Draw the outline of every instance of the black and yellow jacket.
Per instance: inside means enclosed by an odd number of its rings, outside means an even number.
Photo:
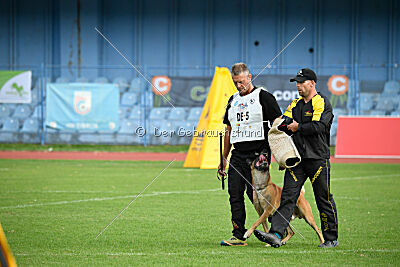
[[[295,132],[293,136],[293,140],[302,158],[323,159],[330,159],[330,130],[333,118],[332,107],[328,99],[324,96],[318,93],[307,104],[302,97],[293,100],[283,115],[292,119],[299,123],[298,131]]]

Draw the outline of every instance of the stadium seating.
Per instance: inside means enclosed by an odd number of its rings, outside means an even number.
[[[37,105],[38,105],[40,101],[39,100],[40,96],[39,95],[39,91],[37,89],[33,89],[31,92],[31,103],[29,105],[33,108]]]
[[[140,142],[139,138],[136,134],[136,130],[139,125],[140,125],[139,121],[128,120],[126,119],[121,121],[120,128],[116,136],[116,142],[119,144],[133,144],[138,143]]]
[[[126,79],[122,77],[118,77],[113,80],[113,83],[118,85],[120,92],[120,93],[124,93],[129,86],[129,85]]]
[[[150,128],[155,130],[151,132],[149,132],[150,136],[150,144],[155,145],[162,145],[171,144],[172,139],[175,135],[174,130],[174,126],[172,122],[164,120],[157,122],[160,124],[156,124],[155,121],[151,121],[151,125]]]
[[[185,108],[179,107],[175,107],[174,109],[173,107],[168,117],[169,120],[182,120],[186,119],[186,112]]]
[[[30,105],[23,105],[25,104],[17,106],[17,107],[14,112],[12,116],[13,118],[18,119],[21,121],[22,121],[30,116],[32,111],[31,110],[29,106]]]
[[[129,119],[135,120],[139,120],[144,121],[144,115],[143,108],[140,106],[134,106],[131,110],[129,117]]]
[[[2,127],[0,130],[0,142],[15,142],[19,141],[19,137],[17,133],[18,133],[20,125],[18,120],[13,118],[7,118],[3,123]]]
[[[378,110],[386,112],[390,112],[394,110],[395,106],[395,104],[393,100],[392,96],[389,96],[381,95],[378,100],[376,107],[376,110]]]
[[[10,105],[3,104],[1,105],[0,106],[0,118],[5,118],[9,117],[12,111],[10,107],[8,106]]]
[[[121,105],[123,106],[130,107],[134,106],[137,102],[137,95],[136,93],[128,92],[124,92],[121,99]]]
[[[36,106],[31,116],[31,118],[37,119],[41,118],[42,114],[42,107],[43,106],[39,105],[37,106]],[[45,109],[43,112],[43,116],[45,116]]]
[[[369,115],[372,116],[384,116],[386,115],[386,111],[382,110],[372,110]]]
[[[369,93],[361,93],[360,96],[360,105],[361,113],[364,114],[365,114],[371,110],[372,110],[375,105],[376,95],[377,94]]]
[[[131,111],[131,108],[123,106],[120,106],[119,109],[119,116],[120,120],[124,119],[128,117]]]
[[[193,137],[193,135],[197,125],[197,121],[193,121],[185,120],[183,121],[175,121],[175,124],[176,138],[173,139],[173,144],[180,144],[178,145],[190,144],[191,141]]]
[[[145,81],[144,82],[141,78],[137,77],[132,80],[130,86],[129,91],[134,92],[140,92],[144,90],[146,88]]]
[[[39,128],[39,123],[37,119],[27,119],[23,124],[23,125],[20,131],[22,134],[22,141],[25,143],[37,143],[40,141]]]
[[[97,77],[94,81],[94,83],[101,83],[99,84],[109,83],[109,80],[105,77]]]
[[[22,133],[37,133],[39,129],[39,123],[37,119],[34,119],[30,118],[26,120],[25,120],[22,127],[20,131]]]
[[[190,109],[189,114],[187,118],[187,120],[196,121],[198,121],[200,118],[202,111],[203,108],[201,107],[195,107]]]
[[[151,109],[149,117],[150,120],[162,120],[166,118],[169,111],[169,108],[155,108]]]
[[[400,83],[398,81],[392,80],[391,81],[387,81],[384,86],[383,94],[386,95],[392,95],[392,96],[400,93]]]

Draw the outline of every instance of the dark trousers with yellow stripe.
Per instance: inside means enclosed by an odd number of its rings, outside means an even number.
[[[302,187],[307,178],[310,178],[312,185],[316,203],[320,214],[322,232],[325,240],[337,240],[338,236],[338,224],[336,206],[332,195],[330,192],[330,164],[329,160],[303,159],[299,165],[293,168],[286,170],[284,178],[284,186],[282,192],[280,205],[278,209],[274,214],[271,220],[271,228],[270,232],[275,232],[283,236],[293,213]]]

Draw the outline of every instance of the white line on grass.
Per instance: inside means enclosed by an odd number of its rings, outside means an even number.
[[[385,178],[392,177],[396,177],[400,176],[400,174],[389,174],[387,175],[366,176],[350,177],[333,178],[332,177],[331,182],[338,181],[344,181],[357,180],[374,179]]]
[[[57,205],[61,205],[77,203],[85,202],[102,201],[122,199],[135,197],[137,195],[127,195],[121,196],[98,198],[94,198],[77,200],[66,201],[62,201],[45,203],[25,204],[12,206],[8,206],[0,207],[0,209],[11,209],[22,208],[35,207]],[[220,191],[220,189],[206,189],[208,190],[188,191],[182,191],[160,192],[155,192],[147,194],[142,194],[141,197],[149,197],[162,195],[177,194],[197,194],[201,193],[206,192]],[[331,182],[338,181],[363,180],[366,179],[374,179],[385,178],[396,177],[400,176],[400,174],[389,174],[391,175],[368,176],[350,177],[332,178]],[[106,191],[108,192],[100,191],[8,191],[2,193],[17,193],[15,192],[24,193],[117,193],[119,192]],[[282,184],[277,184],[278,186],[282,186]]]
[[[45,206],[58,205],[69,204],[85,202],[102,201],[113,200],[131,198],[138,196],[136,195],[126,195],[124,196],[107,197],[101,198],[94,198],[77,200],[65,201],[51,202],[45,203],[27,204],[12,206],[8,206],[0,207],[0,209],[10,209],[21,208],[34,207]],[[205,192],[220,191],[220,189],[206,189],[208,190],[188,191],[182,191],[160,192],[155,192],[146,194],[142,194],[141,197],[149,197],[162,195],[177,194],[199,194]]]
[[[23,253],[13,253],[17,256],[157,256],[181,256],[198,254],[205,255],[232,255],[232,250],[226,250],[222,249],[217,251],[204,251],[182,252],[159,252],[151,253],[135,252],[131,252],[89,253]],[[234,254],[243,254],[247,255],[252,254],[266,254],[264,253],[273,254],[305,254],[340,253],[399,253],[400,249],[320,249],[298,250],[300,251],[292,250],[265,248],[265,250],[256,250],[241,252],[235,251]]]

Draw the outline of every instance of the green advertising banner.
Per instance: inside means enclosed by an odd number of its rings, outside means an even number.
[[[0,103],[31,103],[31,91],[32,71],[0,71]]]

